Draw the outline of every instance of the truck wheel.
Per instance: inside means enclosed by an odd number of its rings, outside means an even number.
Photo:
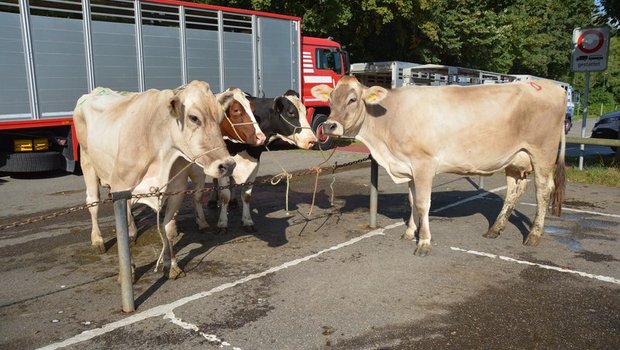
[[[0,171],[5,172],[43,172],[64,169],[64,157],[58,152],[31,152],[27,153],[0,153]]]
[[[328,136],[323,133],[323,123],[327,120],[327,116],[321,114],[317,114],[314,118],[312,124],[312,129],[316,136],[317,136],[318,142],[314,145],[314,149],[320,150],[327,150],[332,148],[334,143],[333,138]]]

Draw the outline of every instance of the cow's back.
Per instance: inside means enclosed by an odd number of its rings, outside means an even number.
[[[369,106],[369,116],[364,133],[375,135],[390,135],[383,138],[385,146],[377,145],[373,151],[383,153],[388,152],[396,168],[396,163],[427,157],[437,159],[437,172],[455,172],[459,173],[494,172],[500,170],[509,163],[510,157],[522,149],[547,147],[559,144],[565,109],[565,91],[551,81],[541,81],[534,84],[518,83],[495,85],[426,87],[416,86],[390,90],[390,94],[377,106]],[[405,168],[400,171],[408,172]]]
[[[74,112],[74,119],[76,127],[76,132],[82,153],[86,153],[102,182],[107,183],[111,182],[111,171],[117,167],[119,163],[126,164],[133,164],[137,167],[145,168],[155,155],[157,145],[152,141],[158,139],[157,135],[165,131],[162,125],[167,120],[161,110],[167,111],[167,107],[164,103],[172,97],[172,92],[168,90],[149,90],[143,93],[120,93],[104,88],[98,88],[80,98]]]

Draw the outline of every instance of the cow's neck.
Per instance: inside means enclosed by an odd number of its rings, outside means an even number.
[[[383,130],[389,127],[384,118],[375,118],[367,116],[355,138],[360,141],[366,146],[377,163],[385,169],[395,183],[402,183],[408,181],[411,177],[410,173],[410,168],[402,166],[407,164],[404,159],[398,159],[387,144],[397,142],[396,140],[386,140],[378,135],[377,130]]]
[[[261,118],[259,122],[260,129],[262,130],[265,135],[267,141],[268,140],[269,140],[274,136],[278,134],[276,130],[275,129],[278,121],[279,115],[278,115],[274,113],[269,113],[267,117],[268,118]]]

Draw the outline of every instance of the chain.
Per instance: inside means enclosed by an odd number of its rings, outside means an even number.
[[[180,195],[178,194],[189,195],[198,192],[203,192],[220,191],[224,189],[228,189],[252,186],[256,184],[264,184],[272,182],[276,176],[259,181],[247,182],[239,184],[232,184],[225,186],[218,186],[200,189],[190,189],[173,192],[162,192],[156,187],[150,193],[133,194],[130,198],[137,199],[152,197]],[[34,217],[21,221],[0,225],[0,231],[22,226],[58,217],[107,203],[112,202],[112,198],[108,198],[103,200],[97,201],[84,205],[77,206],[69,208],[56,212],[44,215]],[[368,157],[342,164],[336,164],[332,166],[318,167],[289,173],[290,177],[298,177],[312,174],[316,174],[326,169],[331,169],[333,174],[338,169],[369,161],[372,157]]]

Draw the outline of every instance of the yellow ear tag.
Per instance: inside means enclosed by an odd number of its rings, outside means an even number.
[[[376,93],[370,93],[372,94],[368,95],[367,100],[369,102],[374,102],[377,98],[377,97]]]

